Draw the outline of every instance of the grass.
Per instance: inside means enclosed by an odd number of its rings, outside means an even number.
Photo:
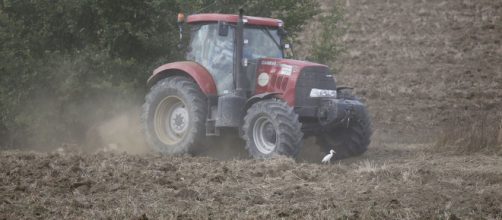
[[[384,171],[388,169],[387,165],[384,163],[383,165],[379,165],[369,160],[365,160],[357,164],[357,166],[354,172],[360,174],[367,173],[371,173],[375,174],[381,171]]]

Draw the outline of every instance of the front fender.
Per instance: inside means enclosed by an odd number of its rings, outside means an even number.
[[[273,93],[264,92],[266,93],[261,93],[253,96],[249,98],[246,102],[245,108],[243,109],[248,109],[252,105],[257,102],[261,100],[270,98],[275,97],[281,93],[277,93],[271,92]]]
[[[217,95],[217,90],[216,85],[212,77],[205,67],[195,62],[191,61],[180,61],[166,64],[159,67],[154,70],[152,76],[150,76],[147,82],[148,87],[152,86],[158,81],[169,76],[178,75],[184,75],[189,77],[193,79],[199,86],[202,91],[207,95]]]

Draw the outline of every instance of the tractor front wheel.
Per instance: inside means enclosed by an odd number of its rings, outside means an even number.
[[[205,133],[205,120],[207,109],[206,98],[199,88],[198,85],[191,80],[184,77],[170,77],[160,81],[153,86],[147,96],[143,106],[142,119],[143,130],[148,144],[155,150],[167,154],[178,154],[190,152],[197,146],[204,143]]]
[[[370,118],[366,110],[360,112],[346,124],[345,123],[327,132],[316,137],[317,144],[321,146],[322,150],[328,153],[332,149],[336,151],[334,159],[341,159],[360,155],[367,151],[372,133]]]
[[[301,130],[301,124],[296,113],[283,101],[275,99],[271,99],[258,102],[252,105],[248,110],[244,120],[243,133],[243,138],[246,142],[246,148],[253,157],[257,159],[262,159],[269,158],[275,155],[283,155],[293,157],[297,155],[301,147],[303,134]]]

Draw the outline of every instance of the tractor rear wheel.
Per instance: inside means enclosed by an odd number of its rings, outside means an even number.
[[[360,155],[367,151],[372,133],[370,118],[366,110],[364,110],[349,120],[348,124],[345,123],[327,132],[316,137],[317,144],[321,146],[322,150],[328,153],[331,149],[335,150],[334,159],[341,159]]]
[[[176,76],[161,80],[155,84],[145,98],[145,104],[143,105],[142,120],[143,131],[147,142],[156,151],[167,154],[180,154],[190,152],[196,147],[204,143],[205,133],[205,123],[207,104],[206,96],[201,91],[196,83],[185,77]]]
[[[246,142],[246,148],[249,152],[251,156],[257,159],[262,159],[269,158],[275,155],[283,155],[293,157],[297,155],[301,147],[303,134],[301,130],[301,124],[296,113],[285,102],[275,99],[271,99],[258,102],[254,104],[248,109],[247,114],[244,119],[243,134],[243,138]]]

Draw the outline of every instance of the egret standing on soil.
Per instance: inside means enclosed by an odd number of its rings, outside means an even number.
[[[330,163],[330,161],[333,156],[335,152],[333,149],[329,151],[331,152],[323,158],[321,162],[324,163]]]

